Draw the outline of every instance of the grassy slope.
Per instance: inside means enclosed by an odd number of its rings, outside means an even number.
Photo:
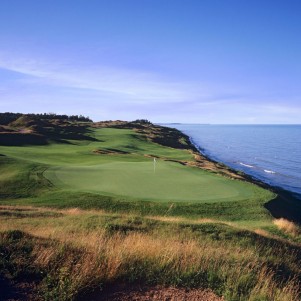
[[[298,263],[301,259],[299,228],[292,230],[288,224],[280,229],[274,225],[271,217],[263,204],[275,195],[250,183],[244,183],[163,159],[188,161],[194,159],[188,151],[164,147],[149,141],[131,130],[103,128],[91,131],[91,135],[99,141],[79,140],[66,144],[53,143],[45,146],[0,147],[0,166],[1,170],[0,181],[1,203],[16,206],[0,208],[0,231],[22,230],[29,234],[24,236],[23,232],[3,232],[0,236],[0,251],[8,257],[0,260],[0,267],[6,276],[18,279],[26,271],[40,280],[39,291],[45,300],[72,300],[78,295],[104,284],[120,281],[133,282],[140,281],[152,284],[176,285],[190,287],[208,287],[230,300],[296,300],[296,279],[300,279],[301,273]],[[34,205],[58,208],[69,208],[98,209],[93,211],[24,208],[19,205]],[[144,154],[160,157],[155,175],[152,169],[152,159]],[[148,197],[141,193],[149,189],[144,177],[157,189],[149,190]],[[100,149],[112,154],[96,154],[92,151]],[[205,184],[199,188],[196,181]],[[76,271],[77,263],[83,267]],[[220,197],[228,193],[228,199]],[[164,173],[164,179],[157,178]]]

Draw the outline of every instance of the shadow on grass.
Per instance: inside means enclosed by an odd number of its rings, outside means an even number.
[[[25,125],[32,132],[27,132],[25,133],[20,131],[10,132],[0,132],[0,145],[9,146],[37,145],[45,145],[49,143],[49,141],[53,141],[61,143],[71,143],[67,140],[73,140],[96,141],[100,141],[92,136],[92,131],[86,125],[70,124],[58,124],[60,125],[49,123],[51,122],[40,121],[35,124],[28,127],[25,123]]]
[[[22,133],[14,132],[12,133],[0,133],[0,145],[8,146],[12,146],[33,145],[44,145],[48,144],[47,139],[43,135],[26,133],[27,134]]]
[[[278,195],[275,199],[271,200],[264,205],[267,210],[271,213],[274,218],[284,218],[288,220],[292,221],[296,223],[301,224],[301,199],[293,193],[279,188],[276,188],[276,192]]]
[[[0,300],[25,300],[25,296],[26,297],[19,289],[15,287],[13,283],[7,279],[3,277],[0,277],[0,289],[1,295]]]

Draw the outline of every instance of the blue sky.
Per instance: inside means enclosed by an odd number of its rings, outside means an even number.
[[[0,111],[29,112],[50,112],[87,115],[96,120],[146,118],[154,122],[228,123],[301,123],[301,2],[290,0],[235,1],[231,0],[91,0],[87,1],[81,0],[0,0]]]

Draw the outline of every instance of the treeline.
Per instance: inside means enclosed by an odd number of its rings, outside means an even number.
[[[137,119],[131,122],[132,123],[137,124],[135,123],[140,124],[144,124],[151,125],[152,124],[149,120],[145,119]]]
[[[28,114],[16,113],[6,112],[4,113],[0,113],[0,124],[5,125],[7,125],[12,122],[23,116],[25,116],[29,117],[33,119],[42,119],[51,120],[56,119],[72,121],[91,122],[93,121],[88,117],[86,117],[82,115],[60,115],[53,113],[32,114],[32,113]]]

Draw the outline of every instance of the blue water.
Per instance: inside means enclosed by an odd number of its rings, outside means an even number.
[[[271,185],[280,187],[298,194],[301,198],[301,125],[208,125],[186,124],[174,124],[169,126],[177,128],[191,137],[192,142],[199,148],[201,152],[213,159],[224,163],[231,167],[244,172]]]

